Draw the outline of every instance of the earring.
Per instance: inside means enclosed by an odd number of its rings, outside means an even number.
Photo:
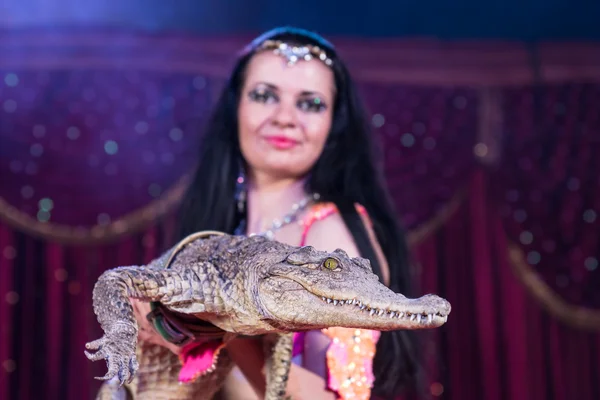
[[[242,166],[240,162],[239,173],[236,182],[235,197],[237,204],[237,208],[239,213],[243,213],[245,209],[246,197],[246,191],[245,184],[246,180],[243,166]]]

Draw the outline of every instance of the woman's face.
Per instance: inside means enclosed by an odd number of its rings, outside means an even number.
[[[333,71],[320,60],[298,61],[294,66],[288,66],[284,58],[269,52],[263,52],[253,56],[247,68],[238,111],[238,124],[239,138],[242,154],[253,173],[264,175],[274,178],[298,178],[306,174],[318,159],[324,147],[331,125],[335,88]]]

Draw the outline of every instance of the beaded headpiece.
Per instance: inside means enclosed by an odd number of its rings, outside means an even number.
[[[283,57],[287,60],[288,65],[294,65],[297,61],[302,60],[309,61],[313,59],[318,59],[325,63],[328,67],[333,65],[332,59],[328,57],[326,52],[318,46],[308,45],[296,46],[298,45],[291,45],[285,42],[278,40],[266,40],[258,46],[257,51],[264,50],[272,50],[274,53]]]

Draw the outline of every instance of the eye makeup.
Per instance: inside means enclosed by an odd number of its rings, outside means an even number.
[[[302,92],[296,103],[297,108],[304,112],[313,112],[318,113],[327,109],[327,103],[319,96],[312,92]],[[277,102],[280,100],[275,86],[270,85],[259,85],[248,92],[248,98],[252,101],[265,104]]]

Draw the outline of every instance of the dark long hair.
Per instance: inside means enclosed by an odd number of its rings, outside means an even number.
[[[405,235],[399,224],[383,180],[381,169],[375,162],[376,155],[368,117],[347,69],[330,43],[314,33],[295,28],[283,27],[267,32],[256,39],[245,49],[234,68],[209,121],[201,147],[198,168],[182,204],[179,236],[182,237],[195,231],[213,229],[232,233],[243,216],[238,215],[235,198],[235,185],[242,156],[239,146],[237,113],[246,67],[256,47],[266,39],[280,40],[299,45],[315,45],[324,49],[332,60],[337,92],[334,107],[332,127],[323,152],[313,167],[307,180],[307,191],[320,193],[322,200],[334,202],[341,211],[363,257],[369,258],[375,272],[381,276],[381,268],[362,225],[352,223],[355,202],[365,207],[374,225],[374,230],[390,268],[390,289],[410,296],[409,271],[409,256]],[[403,388],[416,382],[417,368],[416,348],[412,332],[406,331],[383,332],[379,340],[373,365],[375,378],[373,394],[387,398],[397,395]]]

